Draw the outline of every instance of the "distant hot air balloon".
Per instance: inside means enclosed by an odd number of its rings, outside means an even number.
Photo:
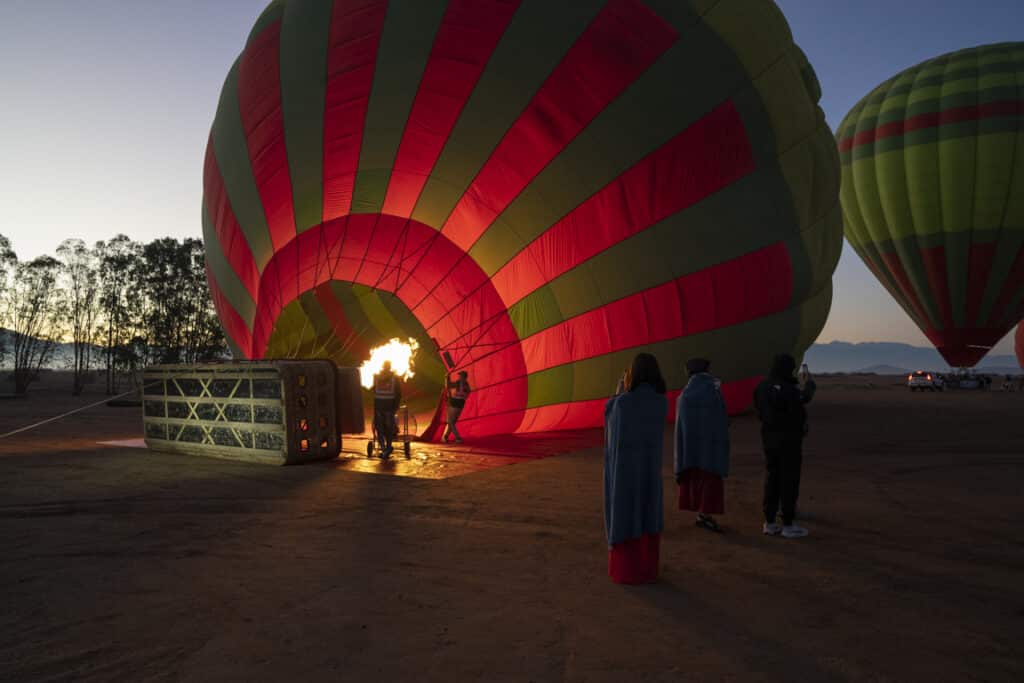
[[[1024,43],[1007,43],[974,48],[945,55],[910,68],[877,87],[851,110],[836,133],[842,161],[842,200],[846,237],[858,254],[952,366],[974,366],[1024,314],[1024,85]]]
[[[769,0],[643,2],[639,0],[275,0],[260,16],[224,85],[205,158],[203,220],[211,289],[236,357],[323,356],[358,366],[370,346],[395,336],[420,340],[416,379],[444,380],[443,353],[469,372],[474,391],[459,426],[466,436],[600,426],[605,401],[638,351],[655,352],[674,391],[686,384],[684,361],[695,354],[711,358],[732,411],[749,405],[752,388],[778,351],[801,355],[821,330],[831,303],[831,278],[841,246],[838,154],[820,108],[818,82],[776,5]]]

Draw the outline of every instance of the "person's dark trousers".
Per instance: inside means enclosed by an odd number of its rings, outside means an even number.
[[[764,486],[763,510],[766,522],[774,523],[781,501],[781,507],[784,525],[792,525],[795,515],[795,508],[799,493],[802,462],[802,440],[765,439],[764,447],[766,468]]]

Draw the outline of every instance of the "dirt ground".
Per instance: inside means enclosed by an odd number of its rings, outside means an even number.
[[[723,534],[704,531],[675,507],[669,450],[665,461],[666,515],[661,583],[627,588],[608,581],[602,517],[600,431],[561,437],[557,449],[544,440],[517,440],[518,458],[508,455],[509,442],[473,444],[474,451],[422,447],[427,459],[472,460],[500,450],[512,465],[470,469],[441,479],[377,475],[387,467],[346,458],[327,464],[280,468],[97,446],[97,441],[141,436],[137,410],[101,407],[0,443],[0,681],[336,681],[367,681],[1024,680],[1024,394],[964,392],[913,395],[889,378],[826,378],[811,411],[799,513],[811,536],[792,541],[760,535],[761,458],[755,421],[750,415],[733,420],[734,447]],[[70,398],[54,376],[25,400],[0,400],[0,432],[100,397]]]

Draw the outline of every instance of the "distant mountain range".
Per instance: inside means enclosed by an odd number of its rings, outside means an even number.
[[[858,372],[880,374],[903,374],[919,369],[943,372],[951,369],[934,348],[913,346],[908,344],[881,342],[853,343],[835,341],[827,344],[813,344],[806,353],[804,361],[812,372],[827,373],[845,372],[850,373]],[[1014,355],[988,355],[977,366],[977,371],[995,374],[1017,374],[1022,372]]]
[[[899,343],[879,342],[855,343],[835,341],[827,344],[814,344],[806,353],[804,359],[812,373],[871,373],[881,375],[899,375],[921,369],[942,372],[950,369],[935,349]],[[976,370],[993,374],[1022,374],[1014,355],[988,355],[979,364]],[[48,366],[54,369],[64,369],[70,367],[73,354],[71,343],[59,344]],[[0,338],[10,334],[8,330],[0,328]],[[0,367],[10,367],[9,357]]]

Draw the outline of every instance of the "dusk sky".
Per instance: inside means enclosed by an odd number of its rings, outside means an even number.
[[[266,0],[0,0],[0,82],[3,88],[0,124],[0,233],[8,237],[22,260],[53,251],[64,238],[78,237],[90,242],[123,233],[141,241],[160,236],[199,236],[203,154],[222,82]],[[1024,2],[1009,0],[778,0],[799,43],[816,69],[824,92],[822,106],[833,129],[847,111],[874,86],[906,67],[946,52],[981,44],[1024,39]],[[836,293],[831,315],[819,341],[898,341],[927,346],[928,342],[848,247],[835,274]],[[1013,353],[1009,336],[996,347],[996,353]]]

